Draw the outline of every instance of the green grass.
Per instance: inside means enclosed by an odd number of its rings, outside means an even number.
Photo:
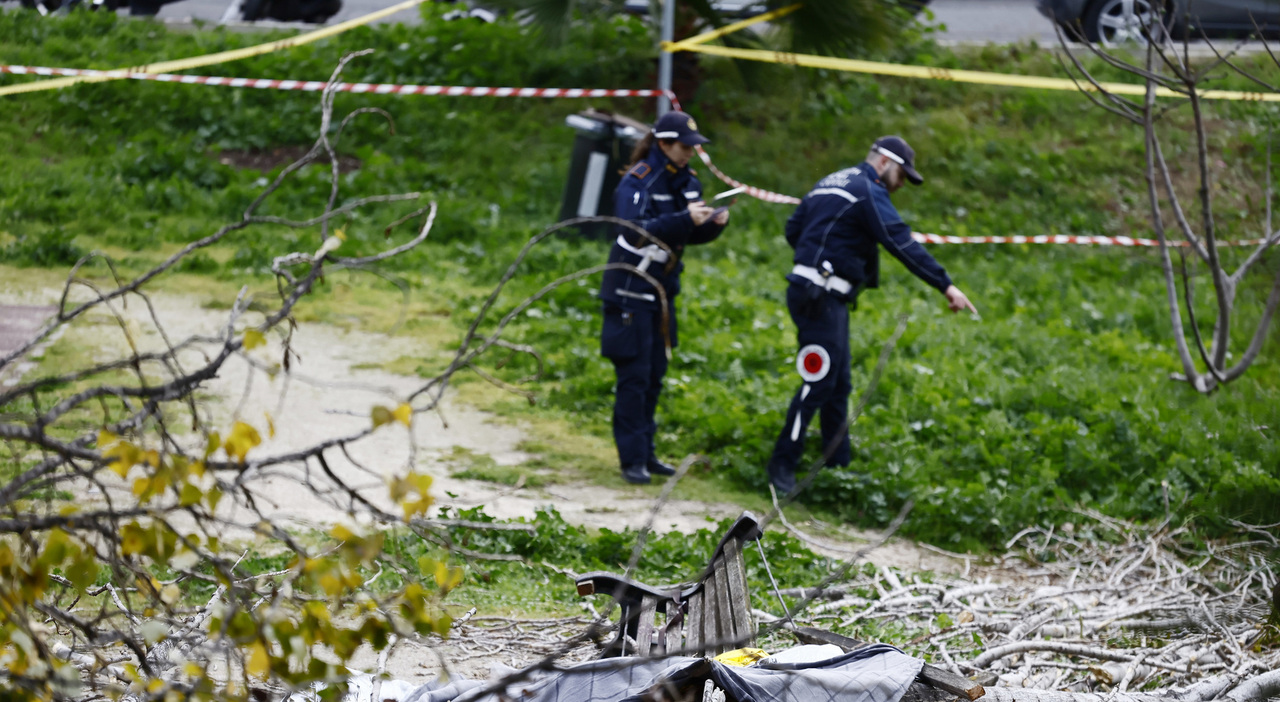
[[[551,474],[545,470],[539,470],[527,465],[513,466],[499,465],[489,456],[455,446],[451,453],[444,456],[443,460],[455,466],[451,476],[458,478],[477,480],[511,486],[536,488],[559,482],[558,476]]]
[[[983,313],[981,322],[945,313],[942,299],[886,258],[881,289],[863,294],[852,320],[854,386],[862,388],[899,314],[912,317],[876,393],[854,429],[855,463],[850,474],[821,474],[805,505],[817,514],[870,527],[887,523],[908,498],[917,504],[902,532],[953,548],[990,548],[1027,523],[1068,520],[1078,506],[1141,521],[1173,516],[1280,521],[1280,396],[1279,331],[1273,327],[1261,358],[1244,378],[1206,398],[1167,378],[1178,368],[1154,250],[984,245],[930,247]],[[895,194],[895,203],[918,231],[960,235],[1065,233],[1148,236],[1140,131],[1101,112],[1077,95],[765,67],[752,71],[750,88],[731,64],[705,58],[702,85],[692,105],[717,164],[736,179],[781,192],[802,195],[823,174],[860,161],[874,136],[900,132],[915,145],[927,185]],[[222,164],[219,153],[311,143],[317,119],[314,95],[117,81],[7,99],[0,136],[8,161],[0,177],[0,258],[6,275],[47,275],[92,249],[108,252],[133,274],[238,215],[260,187],[263,174]],[[382,267],[410,291],[407,308],[396,286],[373,276],[334,274],[299,311],[299,319],[420,339],[432,352],[379,365],[385,370],[428,377],[442,369],[483,299],[527,239],[557,217],[572,136],[562,119],[589,104],[643,117],[641,100],[547,101],[340,95],[339,112],[368,104],[389,110],[397,122],[394,137],[377,118],[357,118],[338,145],[362,166],[344,177],[344,197],[421,189],[442,206],[428,243]],[[687,252],[678,346],[659,408],[658,452],[671,460],[696,452],[710,461],[693,472],[689,491],[758,508],[766,501],[764,465],[796,382],[793,331],[782,301],[791,252],[780,235],[789,207],[744,200],[722,240]],[[518,25],[439,22],[431,5],[421,26],[365,28],[313,46],[218,67],[224,75],[322,78],[344,51],[374,46],[379,51],[350,65],[349,79],[375,82],[615,87],[647,85],[649,30],[628,17],[577,25],[573,41],[553,50]],[[556,290],[508,330],[510,340],[535,346],[546,363],[533,406],[468,375],[458,378],[462,399],[531,426],[528,473],[619,484],[609,431],[613,369],[598,354],[597,279]],[[0,14],[0,60],[9,63],[111,67],[229,48],[263,39],[218,31],[174,34],[157,25],[78,13],[53,20]],[[1220,237],[1258,237],[1263,212],[1268,109],[1260,104],[1209,104]],[[264,270],[278,254],[316,249],[317,233],[268,226],[237,232],[161,283],[222,305],[244,284],[262,296],[275,290]],[[878,59],[1048,76],[1059,71],[1052,55],[1027,45],[952,51],[911,35]],[[565,233],[536,247],[496,306],[497,316],[557,276],[604,261],[606,244]],[[318,212],[329,186],[326,166],[311,166],[269,200],[264,212],[297,218]],[[407,239],[409,226],[384,239],[382,227],[408,208],[393,206],[347,218],[342,253],[365,254]],[[1182,192],[1195,187],[1187,113],[1173,112],[1167,145]],[[1239,290],[1236,353],[1261,310],[1269,281],[1256,274]],[[518,355],[499,369],[502,351],[482,363],[507,382],[534,372],[533,360]],[[489,480],[518,480],[518,472],[489,469]],[[1256,57],[1244,60],[1265,76],[1277,72]],[[1197,316],[1211,321],[1214,311],[1202,295]],[[709,193],[722,187],[703,172]],[[1243,87],[1229,78],[1214,87]]]

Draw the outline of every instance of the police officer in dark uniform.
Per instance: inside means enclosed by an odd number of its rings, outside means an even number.
[[[665,293],[669,325],[664,335],[660,295],[651,283],[628,269],[608,269],[604,274],[600,296],[603,302],[602,354],[613,362],[617,376],[613,432],[625,481],[637,484],[651,483],[651,474],[672,475],[675,469],[656,458],[653,447],[656,405],[668,363],[667,339],[673,348],[677,343],[674,299],[680,291],[681,255],[687,245],[704,244],[717,238],[728,222],[728,210],[717,212],[703,202],[701,183],[688,165],[697,145],[710,141],[699,133],[695,121],[686,113],[672,110],[659,118],[652,130],[638,145],[615,194],[615,216],[633,222],[667,245],[671,254],[632,230],[621,226],[607,262],[634,265],[659,282]]]
[[[914,151],[901,137],[885,136],[874,142],[865,162],[822,178],[799,204],[785,226],[786,240],[795,250],[786,301],[796,328],[800,348],[796,366],[804,382],[793,398],[768,466],[769,480],[784,495],[795,488],[795,472],[803,450],[806,429],[815,412],[819,412],[826,466],[846,466],[853,459],[846,425],[851,384],[849,338],[849,308],[856,308],[856,298],[861,289],[879,287],[879,245],[884,247],[914,274],[946,296],[951,311],[977,310],[952,281],[942,266],[911,236],[911,231],[889,199],[906,180],[917,186],[924,181],[914,166]]]

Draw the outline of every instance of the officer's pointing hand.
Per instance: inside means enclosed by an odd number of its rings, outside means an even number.
[[[695,226],[699,226],[706,222],[715,210],[701,202],[696,202],[688,204],[688,210]]]
[[[975,315],[979,313],[964,293],[954,285],[950,285],[944,293],[948,301],[950,311],[956,312],[967,309]]]

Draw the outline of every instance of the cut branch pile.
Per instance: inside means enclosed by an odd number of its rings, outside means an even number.
[[[1008,688],[1123,695],[1131,691],[1178,693],[1181,699],[1215,699],[1234,689],[1233,699],[1263,699],[1280,691],[1280,648],[1273,599],[1279,596],[1280,526],[1246,527],[1248,539],[1221,546],[1210,543],[1194,546],[1188,527],[1144,529],[1089,511],[1078,526],[1024,529],[1007,544],[1011,551],[983,578],[932,581],[879,568],[825,591],[798,619],[865,639],[904,640],[908,650],[948,669]],[[813,590],[791,589],[780,594],[812,599]]]

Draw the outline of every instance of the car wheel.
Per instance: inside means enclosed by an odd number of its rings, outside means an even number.
[[[39,11],[41,15],[49,15],[61,7],[61,0],[22,0],[21,5],[26,8]]]
[[[243,0],[240,6],[240,10],[242,21],[251,22],[261,19],[265,16],[266,0]]]
[[[1168,34],[1162,22],[1162,13],[1154,10],[1159,6],[1151,0],[1096,0],[1090,6],[1083,19],[1083,28],[1086,38],[1090,41],[1110,46],[1128,43],[1145,43],[1149,32],[1153,32],[1160,41]]]
[[[931,0],[898,0],[899,5],[913,15],[917,15],[928,6]]]

